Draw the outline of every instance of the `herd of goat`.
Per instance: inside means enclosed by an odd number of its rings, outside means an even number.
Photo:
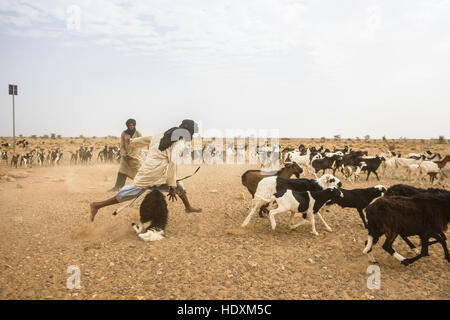
[[[353,182],[358,179],[361,172],[367,172],[366,181],[372,172],[379,181],[378,170],[381,169],[383,175],[389,173],[394,179],[398,173],[403,175],[408,181],[412,176],[422,182],[424,177],[428,176],[431,183],[440,175],[441,179],[448,178],[450,174],[449,168],[445,168],[446,163],[450,161],[450,155],[443,157],[438,153],[433,153],[428,150],[421,154],[411,153],[404,157],[397,153],[389,151],[383,153],[379,155],[369,157],[367,151],[353,150],[346,147],[342,149],[335,149],[331,151],[322,147],[318,149],[314,147],[306,148],[302,144],[297,151],[290,148],[285,148],[281,153],[281,163],[295,162],[317,177],[318,172],[326,173],[329,169],[334,176],[337,171],[341,172],[346,180]]]
[[[428,151],[423,154],[410,154],[406,159],[391,151],[374,157],[369,157],[367,152],[350,150],[346,148],[332,151],[301,146],[296,151],[285,148],[281,153],[281,159],[284,163],[283,167],[277,171],[257,170],[248,170],[241,177],[242,183],[248,190],[253,198],[251,210],[241,226],[246,227],[257,212],[262,218],[267,212],[272,230],[276,228],[275,215],[290,211],[289,228],[294,229],[305,223],[309,217],[314,235],[318,235],[315,224],[316,216],[321,220],[327,231],[332,232],[331,228],[325,221],[320,212],[323,207],[335,204],[343,208],[352,208],[356,209],[369,235],[363,252],[367,254],[370,262],[375,262],[371,249],[383,234],[386,238],[382,248],[406,266],[427,255],[429,244],[440,243],[443,247],[445,259],[450,263],[450,257],[446,242],[445,232],[450,221],[450,192],[443,189],[432,188],[422,189],[403,184],[397,184],[388,188],[382,185],[367,188],[351,189],[342,189],[342,183],[335,175],[338,169],[347,180],[363,171],[367,172],[367,181],[371,172],[379,179],[377,171],[381,166],[384,171],[405,168],[408,174],[415,170],[422,171],[431,177],[429,182],[433,182],[437,175],[442,173],[449,158]],[[392,244],[399,235],[417,255],[412,258],[405,258],[392,248]],[[407,237],[420,236],[422,250],[418,250]],[[304,171],[309,171],[316,179],[299,178]],[[294,217],[301,212],[301,222],[294,223]],[[324,175],[316,177],[321,170]],[[271,204],[274,208],[267,210]],[[430,237],[436,240],[430,242]],[[331,170],[332,174],[325,171]]]
[[[0,151],[0,159],[7,164],[10,158],[10,166],[16,168],[21,167],[44,166],[56,166],[61,164],[64,157],[64,152],[62,149],[58,148],[47,150],[40,148],[35,148],[28,151],[28,142],[24,140],[19,140],[16,144],[23,147],[24,151],[16,153],[10,152],[3,150],[3,148],[7,149],[11,147],[9,143],[2,143]],[[74,151],[69,151],[70,157],[69,156],[70,165],[85,164],[91,163],[94,158],[94,147],[80,146],[80,148]],[[120,148],[116,146],[105,146],[97,154],[97,162],[108,163],[118,163],[120,160]]]
[[[248,190],[253,198],[251,210],[241,226],[246,227],[257,212],[263,218],[267,213],[272,230],[276,228],[276,215],[290,211],[289,228],[294,229],[305,223],[309,217],[313,234],[318,235],[314,219],[318,217],[329,232],[333,231],[322,216],[320,211],[324,206],[337,205],[343,208],[352,208],[356,209],[368,234],[364,250],[371,262],[375,261],[371,250],[383,234],[386,238],[382,248],[403,264],[407,265],[427,255],[429,245],[440,243],[444,251],[445,259],[450,263],[450,258],[445,235],[450,219],[450,192],[443,189],[434,188],[422,189],[403,184],[397,184],[387,188],[380,184],[368,188],[344,189],[341,181],[336,175],[341,174],[342,178],[354,183],[362,172],[367,172],[366,182],[372,173],[379,181],[379,169],[382,175],[388,174],[394,178],[399,174],[410,181],[412,174],[422,182],[424,177],[429,177],[429,181],[432,185],[440,175],[441,180],[450,177],[450,168],[445,165],[450,161],[450,157],[427,151],[420,154],[409,154],[405,157],[390,151],[374,156],[369,156],[367,151],[349,149],[349,147],[331,150],[301,145],[297,148],[271,149],[266,145],[257,149],[262,169],[246,171],[242,176],[242,183]],[[45,152],[42,148],[11,155],[11,166],[58,165],[63,158],[63,151],[59,148]],[[94,159],[94,147],[83,146],[70,154],[70,164],[88,164]],[[120,162],[120,151],[118,147],[105,146],[97,154],[97,162]],[[393,243],[399,235],[417,255],[412,258],[405,258],[392,248]],[[265,169],[267,163],[271,164],[274,158],[281,161],[281,169],[272,171]],[[421,250],[417,249],[407,237],[420,236]],[[191,152],[195,160],[196,151],[215,156],[218,151],[205,149]],[[232,150],[230,146],[225,152],[239,153],[248,151],[246,147]],[[1,160],[8,162],[8,152],[1,149]],[[315,179],[300,178],[300,174],[311,174]],[[299,212],[301,221],[294,224],[294,218]],[[24,140],[19,143],[26,150],[29,144]],[[2,143],[2,147],[9,148],[10,144]]]

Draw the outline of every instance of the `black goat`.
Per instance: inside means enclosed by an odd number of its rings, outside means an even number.
[[[333,175],[334,175],[337,168],[336,163],[336,161],[342,160],[342,156],[336,155],[334,155],[330,157],[325,157],[321,159],[317,159],[313,160],[311,166],[315,169],[315,173],[317,173],[321,170],[323,170],[323,174],[325,174],[326,170],[329,169],[333,171]]]
[[[450,192],[443,189],[434,188],[422,189],[407,185],[400,184],[389,187],[385,193],[385,196],[400,196],[411,197],[423,193],[445,194],[450,195]],[[410,248],[419,253],[415,246],[405,235],[401,234],[402,239],[407,243]],[[446,241],[446,235],[443,232],[439,235]],[[436,243],[439,241],[433,241],[429,242],[429,246]]]
[[[374,261],[371,252],[373,244],[376,244],[380,237],[384,234],[386,238],[382,248],[406,266],[416,261],[422,257],[428,255],[429,238],[435,238],[442,246],[444,251],[445,259],[450,263],[450,255],[445,240],[441,235],[448,227],[450,220],[450,193],[427,193],[418,194],[411,197],[395,196],[383,197],[377,200],[366,208],[368,224],[368,239],[366,242],[366,246],[363,252],[369,255],[370,260]],[[405,258],[393,249],[392,245],[398,235],[408,236],[417,235],[420,237],[422,246],[420,254],[412,258]]]
[[[373,158],[358,158],[359,163],[360,162],[365,162],[366,164],[367,165],[362,167],[362,171],[367,171],[367,174],[366,181],[368,180],[370,173],[374,173],[376,176],[378,181],[380,180],[376,171],[380,166],[383,160],[384,162],[386,158],[377,156]]]
[[[132,226],[138,235],[145,241],[153,241],[162,239],[164,236],[164,231],[167,224],[168,216],[168,210],[166,201],[164,195],[158,190],[154,190],[146,195],[140,206],[140,220],[139,224],[132,223]]]
[[[339,189],[343,194],[343,198],[337,198],[328,202],[327,205],[336,204],[343,208],[356,208],[363,222],[365,228],[367,229],[367,224],[364,215],[363,210],[375,199],[382,196],[387,189],[383,185],[378,185],[370,188],[360,189],[351,189],[353,190]]]

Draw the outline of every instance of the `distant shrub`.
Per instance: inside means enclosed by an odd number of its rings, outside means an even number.
[[[51,133],[51,139],[56,139],[56,134],[55,133]]]
[[[370,139],[370,134],[369,136],[368,134],[364,136],[364,139],[367,141],[371,140]]]
[[[46,134],[42,136],[42,138],[47,139],[50,137]]]
[[[444,144],[445,142],[445,137],[443,136],[439,136],[438,141],[439,144]]]
[[[80,133],[79,138],[83,139],[85,137],[81,134]]]
[[[335,136],[334,134],[334,139],[337,141],[341,140],[341,135],[340,134],[336,134]]]
[[[37,137],[37,135],[31,135],[32,140],[33,139],[36,139]]]
[[[321,141],[322,143],[326,141],[326,138],[325,137],[321,137],[320,139],[320,143]]]

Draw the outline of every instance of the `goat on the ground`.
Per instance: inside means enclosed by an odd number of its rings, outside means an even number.
[[[164,195],[158,190],[153,190],[146,195],[140,206],[140,220],[138,224],[133,222],[132,226],[140,238],[141,238],[145,241],[154,241],[164,239],[164,231],[167,224],[168,216],[168,210],[166,201]]]

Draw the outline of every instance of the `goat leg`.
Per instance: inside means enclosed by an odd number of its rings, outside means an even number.
[[[401,263],[406,266],[416,261],[425,256],[428,256],[428,245],[429,247],[428,237],[421,236],[420,235],[422,248],[421,249],[421,253],[415,257],[402,260]]]
[[[363,222],[364,228],[366,229],[368,228],[366,220],[362,209],[361,208],[357,208],[357,210]]]
[[[331,226],[330,228],[328,224],[327,224],[322,216],[319,211],[315,214],[317,214],[322,222],[325,226],[327,231],[331,232],[332,231]]]

